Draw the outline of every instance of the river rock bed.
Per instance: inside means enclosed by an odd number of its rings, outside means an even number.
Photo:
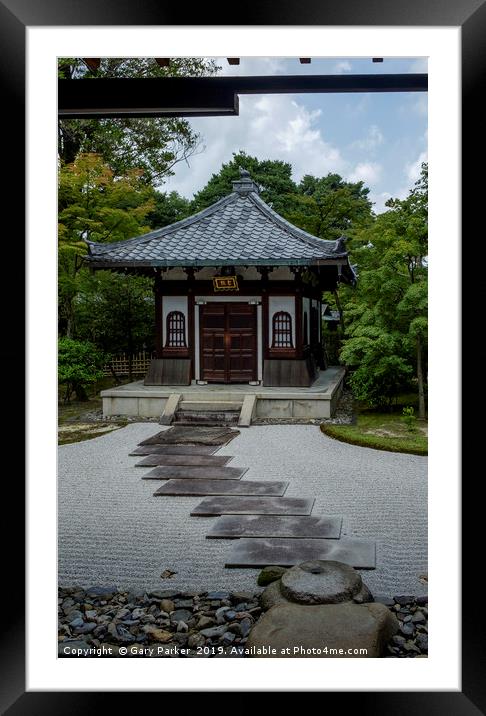
[[[115,587],[94,587],[87,589],[76,587],[59,588],[58,599],[58,652],[60,657],[139,657],[192,658],[245,657],[245,646],[249,632],[262,613],[259,601],[260,593],[218,591],[198,593],[177,591],[168,589],[139,594],[119,590]],[[388,644],[386,658],[412,658],[427,655],[427,597],[397,596],[391,599],[376,599],[388,606],[399,620],[400,629]]]

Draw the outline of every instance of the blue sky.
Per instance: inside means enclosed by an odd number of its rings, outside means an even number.
[[[391,197],[405,198],[418,176],[421,162],[427,160],[427,93],[345,93],[339,94],[241,95],[239,117],[202,117],[189,120],[192,126],[202,137],[197,153],[174,167],[175,174],[159,188],[164,191],[175,190],[189,199],[206,184],[212,174],[218,172],[223,162],[229,161],[234,151],[242,150],[261,159],[278,159],[289,162],[293,168],[293,178],[297,181],[306,173],[321,177],[333,171],[352,181],[363,180],[370,189],[370,196],[377,214],[386,209],[384,202]],[[373,63],[370,58],[340,58],[312,59],[311,64],[301,65],[297,58],[241,58],[240,66],[229,66],[225,58],[216,58],[223,75],[316,74],[353,74],[427,72],[427,58],[384,58],[384,63]]]

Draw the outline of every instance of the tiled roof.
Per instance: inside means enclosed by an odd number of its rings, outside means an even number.
[[[256,186],[246,173],[242,173],[242,179],[234,183],[234,191],[216,203],[191,217],[138,237],[114,243],[88,243],[89,253],[85,260],[93,267],[119,267],[150,266],[154,267],[244,265],[277,265],[308,264],[347,257],[343,238],[336,241],[328,241],[317,238],[291,224],[279,215],[259,197]]]

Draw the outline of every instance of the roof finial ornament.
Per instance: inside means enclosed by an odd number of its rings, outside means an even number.
[[[233,187],[233,191],[241,195],[245,196],[252,192],[259,193],[259,189],[257,184],[252,180],[250,173],[248,170],[240,166],[239,169],[239,179],[232,182]]]

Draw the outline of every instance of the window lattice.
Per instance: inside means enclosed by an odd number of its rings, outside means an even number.
[[[168,313],[166,321],[167,335],[166,347],[186,347],[185,332],[185,315],[180,311],[173,311]]]
[[[273,333],[272,348],[293,348],[292,335],[292,326],[291,317],[288,312],[280,311],[273,315]]]

